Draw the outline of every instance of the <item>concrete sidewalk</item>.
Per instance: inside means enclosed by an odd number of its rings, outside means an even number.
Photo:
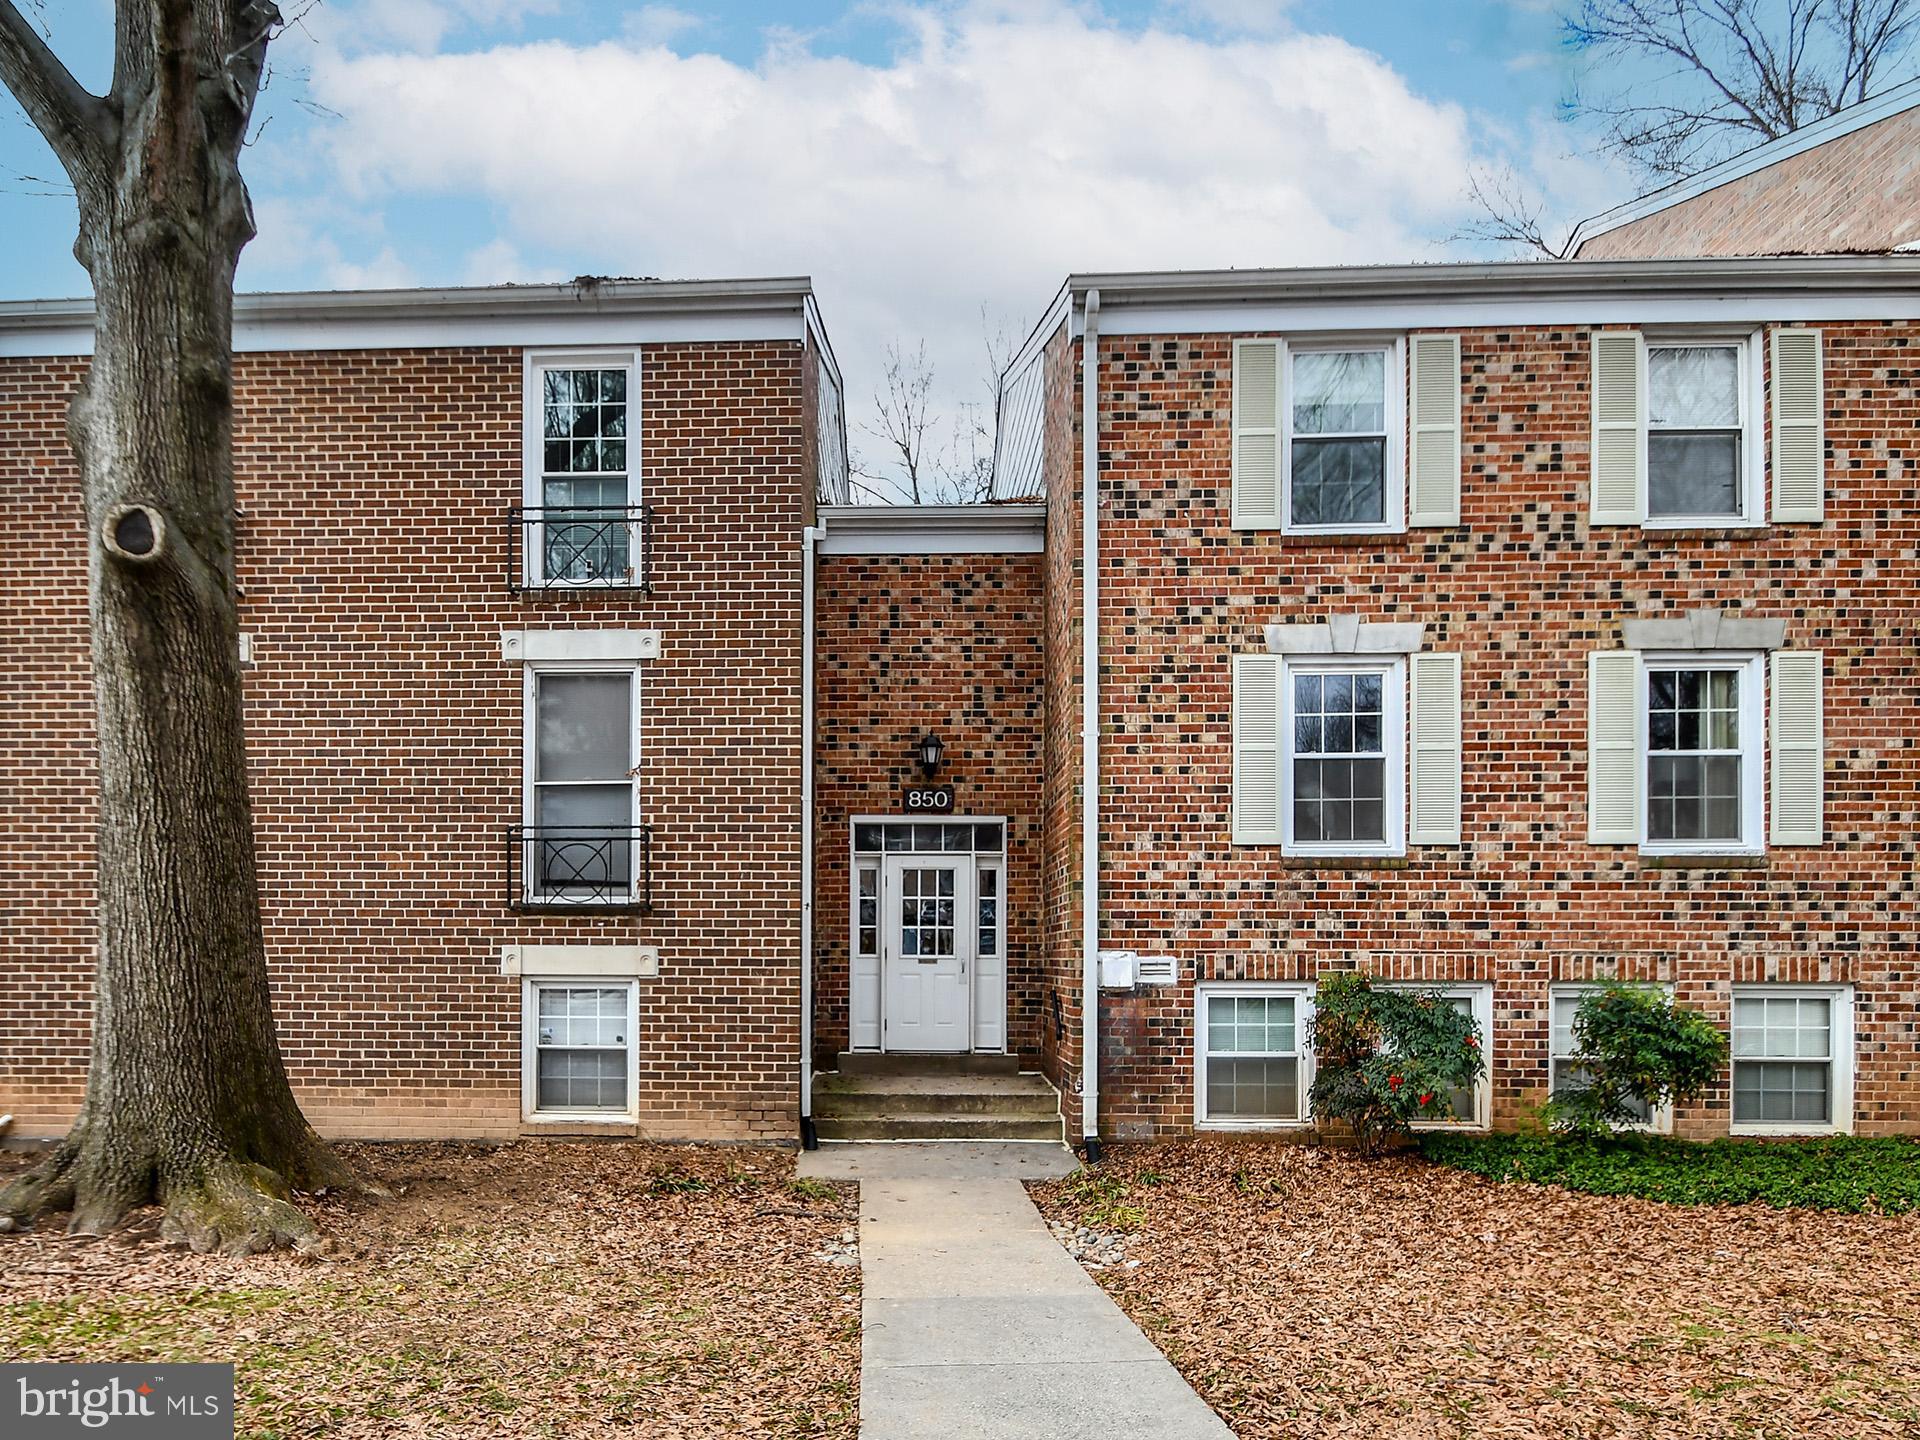
[[[860,1181],[863,1306],[861,1440],[1133,1440],[1231,1440],[1231,1432],[1050,1234],[1022,1186],[1022,1179],[1070,1173],[1074,1162],[1063,1146],[975,1144],[831,1146],[803,1157],[802,1174]]]

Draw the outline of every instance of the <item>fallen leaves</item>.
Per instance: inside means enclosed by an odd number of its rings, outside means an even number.
[[[1920,1217],[1851,1216],[1745,1207],[1687,1207],[1487,1181],[1404,1157],[1371,1161],[1307,1146],[1212,1140],[1111,1151],[1102,1166],[1142,1218],[1124,1250],[1138,1268],[1102,1268],[1095,1276],[1242,1437],[1392,1440],[1468,1435],[1480,1440],[1723,1440],[1913,1440],[1920,1418]],[[1068,1180],[1031,1187],[1049,1220],[1077,1226],[1089,1187]]]
[[[772,1151],[598,1143],[531,1143],[499,1147],[448,1145],[341,1146],[357,1169],[391,1188],[396,1199],[322,1198],[309,1204],[330,1244],[322,1258],[198,1256],[158,1245],[149,1215],[103,1241],[70,1240],[52,1230],[0,1240],[0,1354],[9,1359],[233,1361],[239,1366],[239,1434],[297,1439],[407,1434],[438,1437],[853,1437],[858,1419],[859,1271],[829,1261],[857,1222],[853,1187],[794,1180],[792,1155]]]

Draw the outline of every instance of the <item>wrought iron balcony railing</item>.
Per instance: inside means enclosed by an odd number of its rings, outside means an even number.
[[[511,908],[580,908],[652,910],[651,832],[648,826],[518,826],[507,828],[507,896]]]
[[[512,507],[509,511],[508,579],[511,590],[548,590],[596,588],[626,588],[651,593],[651,567],[655,513],[651,506]]]

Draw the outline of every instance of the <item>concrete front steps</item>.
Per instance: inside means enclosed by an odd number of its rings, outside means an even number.
[[[838,1071],[815,1074],[813,1108],[817,1135],[823,1140],[997,1140],[1064,1141],[1064,1127],[1058,1091],[1040,1074],[1019,1072],[1017,1058],[1010,1055],[885,1055],[861,1052],[841,1054]]]

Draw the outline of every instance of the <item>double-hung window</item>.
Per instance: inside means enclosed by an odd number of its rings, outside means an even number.
[[[1288,853],[1342,855],[1401,854],[1405,847],[1404,805],[1405,663],[1397,658],[1389,660],[1288,661],[1284,668],[1282,725],[1285,843]]]
[[[1756,851],[1762,847],[1761,818],[1762,723],[1764,678],[1762,657],[1652,656],[1643,666],[1644,783],[1645,849],[1652,853]]]
[[[1574,985],[1554,988],[1550,993],[1549,1086],[1551,1093],[1558,1094],[1565,1090],[1581,1088],[1589,1073],[1578,1063],[1574,1021],[1581,1000],[1594,987]],[[1637,1117],[1629,1128],[1667,1132],[1671,1127],[1671,1111],[1665,1106],[1653,1111],[1638,1102],[1629,1101]]]
[[[637,987],[630,982],[583,979],[526,981],[526,1029],[524,1050],[526,1113],[529,1119],[576,1119],[599,1120],[633,1118],[636,1053]]]
[[[1648,345],[1647,519],[1651,522],[1737,522],[1748,518],[1750,506],[1748,418],[1748,344]]]
[[[1731,1043],[1733,1130],[1746,1133],[1805,1133],[1851,1129],[1851,1034],[1850,993],[1843,987],[1758,985],[1734,988]]]
[[[1312,1006],[1307,987],[1266,984],[1232,984],[1201,986],[1197,999],[1196,1119],[1199,1125],[1217,1128],[1257,1128],[1303,1124],[1309,1119],[1308,1098],[1311,1074],[1308,1040]]]
[[[543,586],[634,584],[637,555],[637,502],[632,472],[630,413],[633,407],[634,358],[630,353],[603,356],[537,358],[529,362],[529,467],[527,504],[536,522],[527,528],[528,581]]]
[[[526,673],[527,749],[525,880],[528,899],[547,903],[628,904],[636,901],[636,760],[637,668],[627,664],[581,664],[528,665]]]
[[[1402,447],[1404,369],[1398,345],[1293,346],[1287,349],[1285,501],[1288,530],[1338,532],[1395,530],[1401,526],[1404,498]]]

